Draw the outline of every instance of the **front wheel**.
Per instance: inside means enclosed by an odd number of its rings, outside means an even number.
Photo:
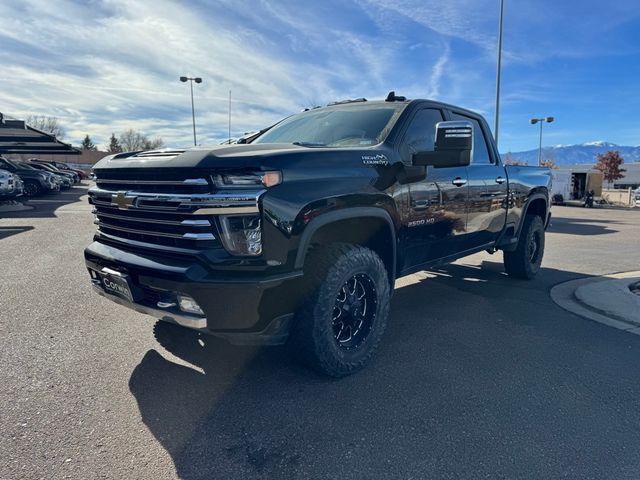
[[[334,377],[342,377],[352,374],[365,366],[374,354],[383,336],[389,312],[390,290],[386,269],[380,257],[370,249],[350,244],[334,244],[329,246],[317,247],[310,253],[305,265],[305,273],[309,289],[309,297],[296,316],[288,344],[301,360],[309,366],[322,373]]]
[[[27,197],[31,197],[39,195],[42,191],[42,188],[39,183],[35,181],[28,180],[24,182],[23,192]]]
[[[530,280],[535,277],[540,269],[544,252],[545,240],[544,224],[539,216],[535,215],[526,215],[522,229],[516,249],[512,252],[504,251],[504,261],[505,269],[508,275],[514,278]]]

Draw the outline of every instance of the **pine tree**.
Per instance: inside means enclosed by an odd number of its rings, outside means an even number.
[[[113,132],[110,138],[110,142],[108,147],[107,150],[109,153],[119,153],[123,151],[121,146],[117,138]]]
[[[79,147],[83,150],[94,151],[98,150],[96,146],[93,142],[88,134],[87,134],[83,140],[81,146]]]

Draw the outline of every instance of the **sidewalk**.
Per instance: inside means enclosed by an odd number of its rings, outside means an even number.
[[[628,272],[597,277],[589,277],[562,283],[553,287],[550,292],[552,300],[561,307],[566,310],[589,319],[632,333],[640,335],[640,295],[631,291],[630,286],[640,282],[640,271]]]

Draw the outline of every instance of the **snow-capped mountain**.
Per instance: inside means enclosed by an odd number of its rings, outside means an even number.
[[[553,161],[558,165],[595,164],[597,155],[612,150],[617,150],[624,159],[625,163],[640,162],[640,146],[623,146],[603,141],[592,141],[586,143],[571,145],[559,145],[548,147],[543,147],[542,152],[542,158]],[[537,165],[538,153],[538,149],[519,152],[510,152],[511,157],[516,161],[533,165]],[[509,153],[502,153],[503,160]]]

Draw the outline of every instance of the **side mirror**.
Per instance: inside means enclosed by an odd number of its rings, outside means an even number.
[[[462,166],[466,166],[470,164],[473,145],[473,126],[471,122],[467,121],[447,121],[439,122],[436,126],[435,147],[433,152],[418,152],[412,155],[412,163],[416,166],[432,166],[435,168],[440,168]]]

